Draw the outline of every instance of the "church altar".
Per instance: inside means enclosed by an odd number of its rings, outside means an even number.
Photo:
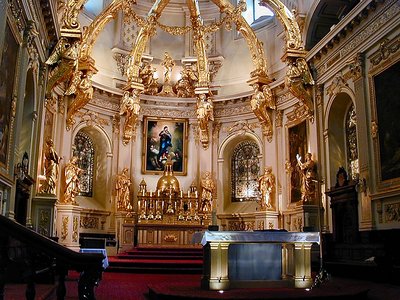
[[[242,232],[230,231],[205,231],[207,232],[194,234],[193,243],[199,242],[203,245],[204,253],[203,275],[201,281],[201,288],[211,290],[225,290],[231,288],[256,287],[269,285],[274,286],[293,286],[297,288],[308,288],[312,286],[311,269],[311,246],[315,243],[320,244],[320,236],[318,232],[301,232],[267,231]]]
[[[192,241],[194,233],[205,230],[211,223],[211,212],[208,206],[199,194],[196,186],[193,183],[188,190],[184,192],[180,187],[179,182],[173,173],[172,162],[168,161],[165,166],[164,173],[158,181],[156,191],[148,191],[146,182],[144,180],[140,183],[137,196],[138,204],[138,222],[136,226],[137,232],[137,246],[142,247],[199,247],[199,245],[193,245]]]

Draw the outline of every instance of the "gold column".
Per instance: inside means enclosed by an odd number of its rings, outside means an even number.
[[[228,274],[228,250],[230,243],[224,242],[208,242],[210,243],[206,246],[204,267],[205,269],[205,273],[202,278],[201,282],[201,286],[203,289],[214,290],[225,290],[229,289],[230,285]]]
[[[311,249],[312,243],[295,243],[294,257],[295,269],[294,279],[295,283],[294,283],[296,288],[308,288],[312,286],[311,269]]]

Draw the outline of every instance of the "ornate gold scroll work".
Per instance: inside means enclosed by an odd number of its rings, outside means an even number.
[[[305,59],[305,53],[300,28],[293,14],[280,0],[261,0],[260,4],[268,7],[272,9],[277,17],[281,22],[285,29],[286,47],[282,60],[287,62],[287,71],[285,81],[290,92],[303,103],[309,114],[311,117],[313,114],[313,104],[310,86],[315,84],[313,78]]]
[[[260,76],[267,77],[267,65],[264,52],[263,45],[261,41],[259,41],[250,25],[249,25],[241,14],[242,13],[238,14],[238,10],[243,12],[245,9],[245,2],[241,1],[236,9],[228,0],[212,0],[214,4],[218,6],[222,13],[226,13],[231,18],[230,20],[235,23],[237,30],[242,34],[246,41],[248,45],[251,56],[252,61],[255,67],[255,69],[251,74],[252,77],[256,76]],[[230,21],[225,23],[226,26],[230,24]]]
[[[80,24],[78,20],[78,15],[83,8],[83,5],[88,1],[86,0],[67,0],[67,2],[64,8],[64,12],[63,19],[62,29],[73,30],[80,29]]]
[[[281,1],[277,0],[260,0],[260,5],[267,6],[272,9],[277,17],[281,22],[285,29],[286,43],[286,48],[289,49],[301,50],[304,49],[302,40],[300,28],[293,14]]]
[[[196,51],[197,60],[198,82],[198,87],[202,89],[204,93],[204,88],[208,89],[209,85],[209,81],[208,62],[206,54],[205,43],[205,34],[204,30],[203,21],[200,15],[200,11],[196,0],[189,0],[187,1],[190,13],[193,32],[194,47]]]
[[[157,0],[153,5],[148,14],[145,25],[141,29],[136,39],[135,46],[132,50],[129,55],[127,70],[127,75],[128,79],[127,86],[130,87],[136,83],[142,83],[139,76],[141,59],[148,41],[151,36],[155,35],[156,31],[156,27],[155,29],[157,19],[160,17],[161,13],[165,7],[169,2],[169,0]]]

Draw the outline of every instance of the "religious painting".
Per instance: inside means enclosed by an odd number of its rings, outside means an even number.
[[[17,59],[18,48],[19,46],[12,32],[11,28],[7,25],[5,31],[4,44],[2,52],[0,67],[0,166],[6,168],[7,164],[9,148],[11,124],[11,105],[13,101],[13,92]]]
[[[169,158],[172,160],[174,173],[176,175],[186,175],[187,171],[187,150],[188,128],[188,121],[184,119],[174,119],[158,118],[144,117],[143,136],[143,147],[142,172],[145,173],[159,174],[163,173],[165,164]]]
[[[307,152],[307,130],[306,121],[304,121],[288,129],[288,136],[289,154],[290,170],[291,168],[290,177],[290,202],[295,203],[301,200],[302,193],[301,191],[302,179],[302,175],[299,168],[296,156],[299,155],[304,159]]]
[[[380,181],[389,181],[400,177],[400,122],[398,121],[399,117],[400,107],[399,97],[400,93],[400,87],[399,83],[400,79],[400,62],[398,62],[385,69],[385,70],[373,76],[373,87],[375,96],[376,110],[378,129],[378,146],[380,166],[377,167],[380,169]]]

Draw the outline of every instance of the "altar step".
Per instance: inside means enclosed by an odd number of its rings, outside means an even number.
[[[203,259],[203,254],[202,249],[184,248],[135,248],[115,256],[109,257],[109,266],[106,271],[109,272],[144,273],[171,273],[200,274],[202,273]]]

